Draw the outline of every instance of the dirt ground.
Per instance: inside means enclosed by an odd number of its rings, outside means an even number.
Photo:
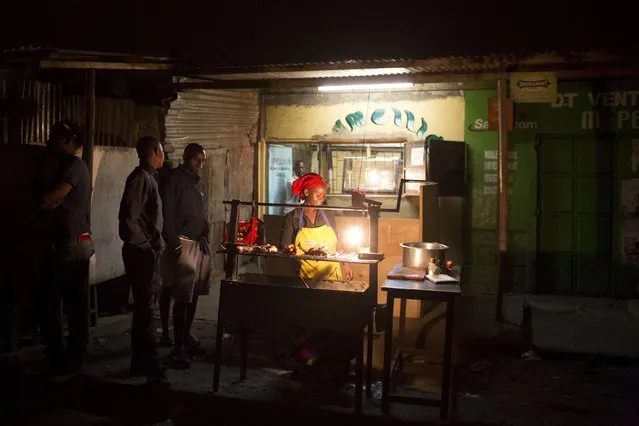
[[[638,425],[639,413],[639,369],[636,364],[614,365],[593,359],[579,360],[554,359],[550,354],[545,361],[542,354],[542,360],[531,360],[507,358],[497,358],[478,360],[470,364],[457,366],[456,373],[457,400],[456,415],[457,419],[480,421],[488,424],[527,425]]]
[[[272,369],[273,363],[257,349],[260,341],[254,341],[247,381],[238,382],[238,367],[223,366],[219,394],[211,395],[214,323],[199,321],[194,329],[208,353],[187,371],[169,370],[170,390],[160,392],[146,387],[143,380],[127,378],[129,355],[129,316],[106,319],[93,337],[85,371],[70,383],[50,384],[35,376],[14,376],[20,385],[12,396],[18,398],[19,404],[12,406],[19,422],[1,424],[27,424],[37,412],[39,424],[60,424],[59,420],[46,421],[46,414],[65,407],[103,417],[101,422],[76,424],[108,424],[105,419],[124,425],[151,425],[170,420],[176,425],[305,424],[347,423],[361,424],[438,423],[438,409],[394,404],[389,415],[382,415],[379,406],[381,387],[378,380],[373,382],[373,396],[364,403],[364,417],[355,417],[352,406],[353,385],[327,391],[309,380],[291,378],[282,367]],[[636,363],[603,360],[559,357],[541,353],[541,359],[492,353],[474,358],[455,366],[451,424],[522,425],[636,425],[639,418],[639,368]],[[437,391],[440,357],[421,368],[423,374],[405,382],[404,389],[428,395]],[[42,354],[34,349],[22,351],[21,359],[25,365],[37,364]],[[12,381],[5,380],[5,389]]]

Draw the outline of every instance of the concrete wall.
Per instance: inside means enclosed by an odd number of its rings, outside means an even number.
[[[96,253],[91,263],[90,278],[92,284],[103,282],[125,274],[122,261],[121,250],[122,243],[118,233],[118,211],[127,176],[139,164],[135,148],[107,147],[98,146],[94,148],[93,190],[92,201],[91,223]]]

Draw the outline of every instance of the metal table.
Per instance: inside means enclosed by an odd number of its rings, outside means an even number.
[[[440,418],[445,422],[448,418],[450,394],[452,341],[454,326],[454,312],[455,298],[461,294],[461,288],[459,283],[435,284],[427,280],[423,281],[416,281],[397,279],[387,279],[382,286],[382,290],[387,292],[386,327],[384,341],[382,408],[383,412],[388,412],[390,402],[395,402],[440,407]],[[392,358],[393,311],[395,298],[403,301],[407,299],[420,300],[440,301],[446,303],[446,314],[445,337],[441,398],[437,399],[403,396],[390,393],[391,377],[395,362],[401,357],[401,352]],[[405,310],[399,315],[405,317]],[[404,318],[400,318],[400,323],[404,321]]]

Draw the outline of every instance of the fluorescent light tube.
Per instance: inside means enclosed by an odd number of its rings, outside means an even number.
[[[317,89],[322,92],[333,92],[344,91],[365,90],[388,89],[410,88],[413,87],[413,83],[402,82],[404,83],[391,83],[369,84],[364,84],[333,86],[321,86]]]

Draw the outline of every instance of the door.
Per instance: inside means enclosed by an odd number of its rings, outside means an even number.
[[[611,290],[612,260],[612,202],[613,198],[612,175],[612,144],[610,140],[599,140],[587,138],[545,136],[538,140],[538,216],[537,292],[544,293],[593,295],[609,295]]]

